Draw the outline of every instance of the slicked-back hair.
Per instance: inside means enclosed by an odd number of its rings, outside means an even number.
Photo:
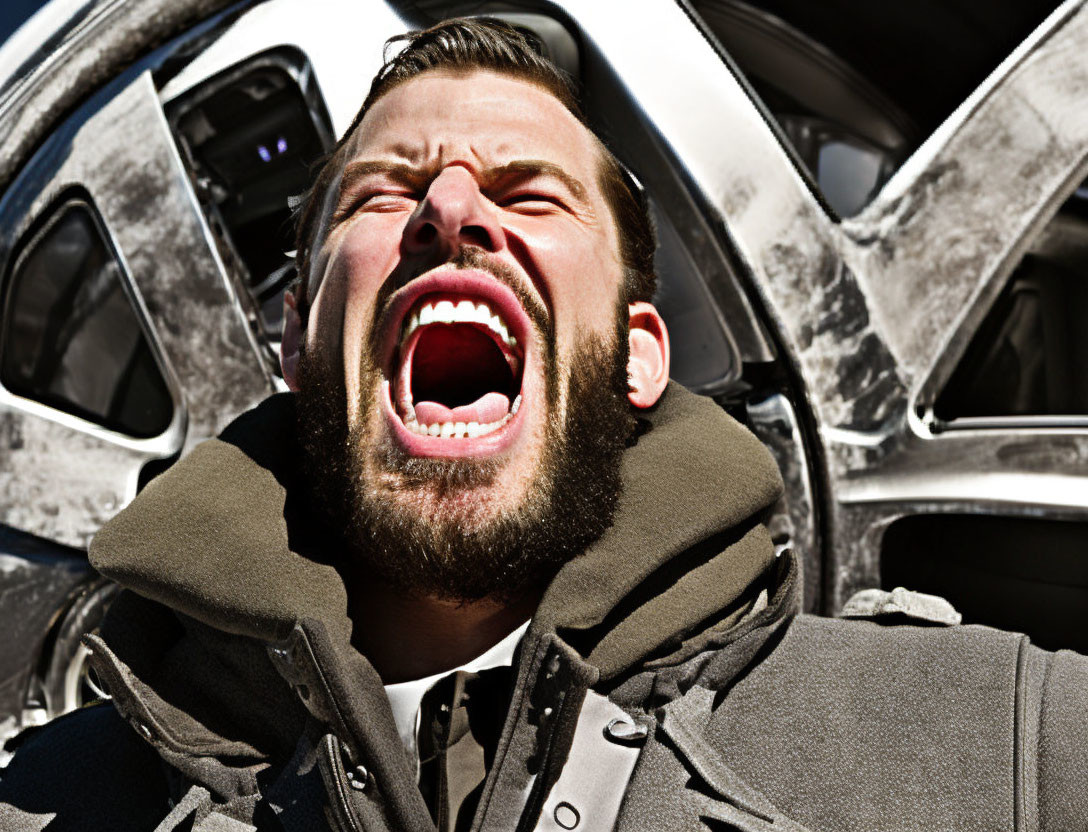
[[[431,70],[466,74],[479,70],[492,71],[537,85],[555,97],[588,130],[588,124],[580,108],[572,81],[542,54],[537,40],[504,22],[489,18],[462,18],[446,21],[425,30],[410,32],[388,39],[385,53],[403,43],[404,47],[386,61],[373,80],[368,95],[351,125],[324,161],[311,189],[302,197],[297,211],[296,256],[300,278],[297,291],[298,311],[305,322],[311,300],[307,295],[312,256],[320,245],[322,215],[326,196],[346,164],[352,139],[367,112],[381,97],[399,85]],[[624,276],[623,286],[626,302],[651,300],[657,283],[654,269],[655,235],[645,204],[636,193],[621,164],[599,139],[598,183],[615,221]]]

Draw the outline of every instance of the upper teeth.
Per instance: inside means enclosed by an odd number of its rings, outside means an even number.
[[[402,339],[407,339],[418,327],[434,323],[478,323],[486,326],[500,337],[504,343],[511,347],[517,347],[517,339],[509,333],[506,324],[498,314],[493,312],[485,302],[475,303],[466,299],[455,303],[449,300],[424,302],[410,317],[404,329]]]

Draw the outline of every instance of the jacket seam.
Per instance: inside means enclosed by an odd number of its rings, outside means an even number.
[[[1025,830],[1026,808],[1023,803],[1026,799],[1026,781],[1024,751],[1026,744],[1026,708],[1027,698],[1026,670],[1028,638],[1024,635],[1020,641],[1017,654],[1013,717],[1014,721],[1013,742],[1013,772],[1014,776],[1013,815],[1013,825],[1015,830]]]
[[[334,736],[327,735],[322,750],[335,791],[337,806],[341,811],[335,814],[342,815],[353,832],[364,832],[354,815],[350,800],[350,795],[347,794],[343,781],[343,767],[338,755],[331,745],[337,741]]]
[[[321,685],[323,691],[327,694],[324,698],[330,705],[341,732],[354,740],[349,724],[340,706],[336,696],[331,695],[331,689],[328,678],[316,659],[309,635],[303,626],[298,626],[296,631],[307,652],[307,666],[312,669]]]

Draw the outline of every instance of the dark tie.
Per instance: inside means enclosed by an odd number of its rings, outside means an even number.
[[[508,666],[473,672],[457,671],[439,681],[422,699],[418,744],[420,759],[420,788],[440,832],[461,832],[470,828],[487,772],[491,767],[509,702],[512,671]]]

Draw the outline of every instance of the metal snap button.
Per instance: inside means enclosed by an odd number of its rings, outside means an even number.
[[[621,718],[615,718],[608,723],[604,730],[605,736],[613,742],[628,745],[637,745],[642,743],[648,735],[648,729],[646,725]]]
[[[366,789],[369,774],[367,769],[362,765],[358,765],[351,769],[347,770],[346,774],[350,787],[357,791],[362,791]]]

